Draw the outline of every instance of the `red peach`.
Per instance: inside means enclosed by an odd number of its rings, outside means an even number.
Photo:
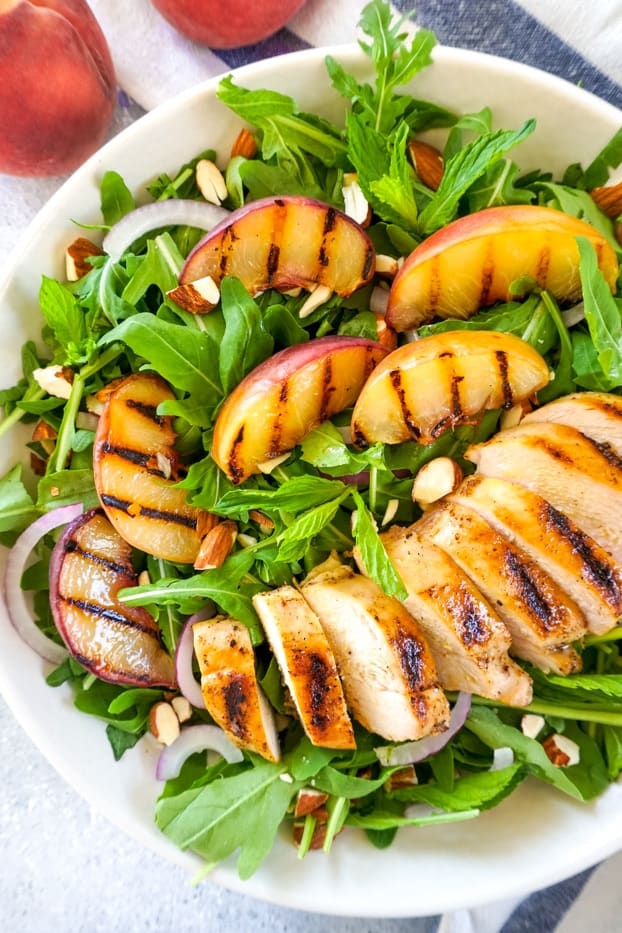
[[[303,4],[304,0],[229,0],[225,5],[219,0],[152,0],[153,4],[175,29],[192,40],[216,49],[223,49],[252,44],[270,36],[283,26]]]
[[[116,83],[113,64],[105,37],[85,0],[0,0],[0,173],[27,176],[52,176],[73,170],[102,143],[115,107]]]

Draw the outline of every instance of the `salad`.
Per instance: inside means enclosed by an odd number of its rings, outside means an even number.
[[[544,781],[577,800],[592,800],[617,778],[622,767],[619,559],[578,521],[559,532],[559,549],[570,539],[603,586],[575,594],[571,577],[559,581],[555,604],[566,613],[550,638],[511,639],[496,617],[474,620],[491,627],[485,677],[470,688],[463,675],[474,655],[461,653],[453,666],[435,649],[423,684],[420,660],[434,636],[409,633],[418,681],[409,688],[435,716],[415,715],[399,735],[379,719],[372,680],[360,700],[347,688],[343,743],[326,745],[312,731],[267,621],[272,593],[308,600],[328,631],[319,599],[342,599],[347,581],[423,616],[420,582],[439,555],[443,519],[457,521],[508,421],[558,400],[607,396],[610,411],[622,385],[621,303],[614,296],[621,250],[616,223],[622,207],[618,188],[607,184],[610,169],[622,161],[622,130],[588,166],[571,165],[560,180],[543,170],[522,176],[510,154],[534,129],[533,120],[514,130],[493,130],[490,111],[459,115],[399,92],[431,59],[435,37],[424,29],[409,39],[383,2],[372,2],[362,14],[363,47],[377,70],[375,85],[363,85],[328,57],[328,75],[349,105],[344,128],[299,111],[294,100],[271,91],[249,91],[224,78],[219,97],[246,122],[221,175],[226,154],[208,151],[148,185],[151,203],[139,209],[120,175],[108,171],[101,180],[103,248],[82,237],[71,245],[68,281],[42,280],[43,347],[24,345],[22,381],[1,393],[3,435],[19,422],[32,423],[31,472],[16,464],[0,481],[0,530],[10,550],[5,585],[12,621],[53,666],[49,686],[70,683],[77,709],[103,720],[114,757],[125,755],[149,730],[162,745],[157,776],[165,781],[154,815],[171,841],[202,856],[208,868],[237,852],[239,874],[248,878],[266,857],[283,823],[303,857],[312,847],[329,850],[343,829],[361,828],[378,849],[388,846],[400,828],[472,818],[500,802],[528,777]],[[207,681],[224,670],[229,686],[240,673],[241,655],[213,667],[217,629],[252,652],[243,698],[265,697],[263,744],[236,736],[233,709],[212,706]],[[514,238],[472,276],[464,248],[475,217],[484,243],[497,236],[496,217]],[[401,555],[412,527],[428,541],[413,574]],[[461,389],[434,390],[448,373],[447,350],[459,364]],[[542,243],[552,238],[562,264],[542,276]],[[611,435],[598,448],[614,474],[620,469]],[[431,129],[445,131],[442,153],[420,138]],[[525,437],[544,430],[532,411],[519,428]],[[481,371],[493,371],[495,391],[482,401]],[[481,556],[464,576],[484,587]],[[528,221],[528,238],[517,251],[515,227]],[[36,620],[33,625],[22,592],[33,591]],[[107,600],[93,623],[94,592]],[[438,272],[439,255],[451,263],[451,273]],[[156,481],[160,499],[143,506]],[[489,679],[496,663],[509,681]],[[339,662],[338,632],[329,639]],[[615,475],[608,507],[615,513]]]

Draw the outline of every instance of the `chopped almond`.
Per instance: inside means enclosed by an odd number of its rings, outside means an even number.
[[[180,723],[188,721],[192,715],[192,706],[186,697],[180,695],[178,696],[174,696],[171,700],[171,705],[177,716]]]
[[[196,182],[199,189],[205,200],[212,204],[219,205],[227,198],[228,193],[224,177],[222,173],[212,160],[205,159],[201,159],[197,164],[195,172]]]
[[[249,512],[249,518],[258,525],[263,531],[270,532],[275,529],[274,523],[272,519],[260,510],[252,509]]]
[[[237,525],[234,521],[226,520],[219,523],[210,529],[203,539],[194,565],[195,569],[201,571],[218,568],[222,565],[231,552],[237,536]]]
[[[178,286],[167,292],[167,296],[180,307],[191,313],[198,314],[208,313],[216,307],[220,299],[220,291],[214,279],[208,275],[193,282]]]
[[[622,182],[618,182],[617,184],[600,187],[593,189],[590,193],[591,196],[601,210],[609,217],[614,220],[622,214]]]
[[[327,302],[331,297],[333,293],[331,289],[325,285],[316,285],[311,292],[299,311],[299,318],[303,319],[309,316],[319,307]]]
[[[167,746],[172,744],[180,734],[180,722],[174,709],[170,704],[164,701],[160,701],[151,708],[149,716],[149,729],[156,740]]]
[[[437,457],[424,465],[419,471],[414,481],[412,489],[412,500],[423,506],[430,505],[454,491],[463,479],[463,473],[458,463],[449,457]]]
[[[66,269],[66,279],[71,282],[78,280],[92,270],[92,265],[88,262],[88,258],[93,256],[102,255],[103,253],[102,249],[85,237],[77,237],[66,249],[65,257]]]
[[[254,136],[247,128],[243,128],[239,133],[235,140],[231,149],[230,156],[232,158],[239,156],[249,159],[254,158],[257,153],[257,144]]]
[[[416,785],[418,781],[414,765],[410,764],[394,772],[387,780],[384,786],[386,791],[390,793],[401,788],[410,787]]]
[[[434,147],[420,140],[411,140],[408,145],[412,161],[416,172],[423,184],[436,191],[441,183],[444,172],[444,162],[441,153]]]
[[[580,759],[580,748],[574,741],[563,735],[555,733],[550,736],[542,743],[545,751],[552,763],[560,767],[566,767],[574,765],[578,763]]]
[[[328,799],[328,794],[309,787],[303,787],[298,793],[295,806],[294,815],[297,819],[317,810],[325,804]]]

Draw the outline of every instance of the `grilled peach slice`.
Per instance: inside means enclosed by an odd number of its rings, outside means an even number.
[[[479,309],[512,298],[510,285],[521,276],[530,276],[562,302],[577,301],[581,295],[577,236],[587,237],[595,247],[601,269],[613,293],[619,270],[615,252],[601,233],[588,223],[547,207],[524,205],[513,205],[486,209],[456,220],[421,243],[409,256],[392,283],[386,316],[388,324],[398,331],[414,328],[437,317],[467,319]]]
[[[50,568],[50,602],[55,623],[71,655],[97,677],[110,682],[141,686],[162,686],[174,688],[176,684],[173,660],[162,647],[158,625],[152,616],[143,608],[125,606],[117,597],[119,590],[137,585],[137,575],[131,561],[131,548],[115,530],[101,509],[93,509],[81,515],[67,527],[54,548]]]
[[[341,296],[348,296],[371,279],[375,266],[375,254],[372,242],[359,225],[344,213],[324,203],[304,197],[285,196],[262,199],[243,206],[210,231],[191,252],[181,273],[180,284],[184,285],[209,276],[218,284],[227,275],[237,276],[252,295],[269,288],[285,290],[297,287],[309,289],[321,284]]]
[[[320,338],[282,350],[261,364],[246,377],[227,398],[217,417],[213,437],[212,458],[235,484],[268,467],[269,462],[289,452],[316,426],[354,403],[367,377],[386,352],[378,343],[361,338],[336,336]]]
[[[183,472],[182,465],[174,448],[175,436],[171,417],[157,415],[157,408],[160,403],[175,397],[168,385],[158,375],[138,372],[104,389],[100,394],[105,403],[96,434],[94,454],[95,485],[102,505],[110,521],[122,537],[133,546],[157,557],[181,563],[194,563],[202,538],[219,520],[205,511],[188,505],[185,491],[175,486]]]
[[[362,446],[375,442],[398,443],[411,439],[423,444],[429,444],[448,429],[477,421],[485,409],[508,408],[529,397],[549,382],[549,370],[543,358],[529,345],[513,335],[490,331],[455,331],[440,333],[405,345],[390,353],[374,370],[361,390],[352,416],[352,435],[354,442]]]

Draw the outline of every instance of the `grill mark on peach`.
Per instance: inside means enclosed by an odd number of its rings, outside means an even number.
[[[282,423],[283,415],[286,410],[289,397],[289,383],[286,379],[280,386],[278,406],[278,414],[273,423],[271,436],[268,446],[268,459],[280,456],[283,451],[281,443],[283,430]]]
[[[433,256],[429,263],[429,271],[430,273],[428,291],[428,302],[429,312],[425,317],[430,318],[434,317],[439,304],[442,292],[442,285],[440,271],[439,267],[440,263],[440,256]]]
[[[116,456],[137,466],[143,467],[145,472],[163,478],[167,478],[166,474],[161,470],[155,467],[149,465],[152,458],[150,454],[131,448],[123,447],[111,444],[108,440],[102,444],[102,451],[104,454]]]
[[[154,520],[164,521],[186,527],[195,530],[197,523],[196,518],[192,516],[153,508],[138,504],[138,515],[131,516]],[[130,508],[135,504],[111,495],[103,494],[101,497],[102,504],[110,508],[119,510],[131,515]]]
[[[232,224],[226,228],[223,234],[220,248],[219,273],[220,279],[224,278],[227,274],[229,263],[233,250],[233,244],[238,238],[235,229],[235,224]]]
[[[545,288],[549,270],[551,257],[551,249],[550,245],[546,244],[541,247],[534,276],[539,285],[543,288]]]
[[[495,269],[494,246],[492,240],[487,243],[481,274],[481,284],[479,300],[479,307],[485,307],[489,302],[489,298],[494,278]]]
[[[139,631],[153,638],[159,643],[159,638],[157,633],[153,627],[142,623],[135,619],[131,618],[116,610],[109,607],[105,607],[91,601],[68,597],[60,595],[62,600],[66,605],[79,609],[88,615],[92,616]]]
[[[225,714],[228,727],[235,736],[244,742],[248,737],[248,730],[246,720],[248,701],[248,679],[246,675],[232,673],[222,687],[222,693],[225,710]]]
[[[503,402],[501,407],[506,408],[511,408],[514,403],[514,397],[511,384],[508,375],[509,368],[508,365],[508,359],[506,351],[500,350],[495,350],[495,357],[500,378],[503,397]]]
[[[233,442],[230,455],[228,461],[228,466],[229,474],[234,484],[240,483],[244,476],[244,472],[243,468],[240,464],[240,450],[244,440],[245,425],[242,424]]]
[[[582,573],[598,589],[606,603],[617,610],[622,609],[622,592],[617,575],[609,563],[601,561],[592,548],[590,539],[562,513],[546,501],[541,508],[541,517],[546,527],[552,529],[569,541],[582,563]]]
[[[146,418],[158,425],[164,424],[166,420],[166,417],[157,414],[157,406],[149,405],[130,398],[123,401],[126,407],[138,412]]]
[[[366,248],[363,265],[362,274],[362,279],[367,280],[371,273],[372,268],[375,257],[375,253],[373,248],[371,245]]]
[[[270,246],[266,268],[268,284],[271,284],[278,270],[280,254],[280,248],[274,241]]]
[[[329,239],[336,226],[336,212],[334,208],[330,207],[325,212],[324,222],[321,241],[318,253],[318,263],[324,269],[328,267],[330,263],[330,246]]]
[[[402,385],[401,371],[398,368],[389,373],[391,384],[397,396],[401,410],[405,425],[413,437],[417,439],[421,436],[421,432],[415,421],[406,399],[406,394]]]
[[[529,612],[530,617],[539,623],[539,628],[545,632],[553,630],[557,623],[559,615],[556,606],[549,601],[538,585],[537,581],[531,572],[529,563],[521,558],[519,554],[508,547],[503,555],[506,574],[513,580],[519,596]]]
[[[101,556],[87,549],[81,547],[75,539],[68,539],[64,546],[64,552],[68,554],[74,554],[78,557],[88,562],[103,567],[117,574],[128,575],[132,577],[128,581],[127,585],[130,586],[135,579],[131,565],[126,562],[122,563],[116,562]]]
[[[329,406],[331,397],[335,390],[335,386],[332,382],[333,367],[332,366],[332,355],[325,357],[322,375],[321,398],[319,417],[320,423],[324,422],[328,417]]]

